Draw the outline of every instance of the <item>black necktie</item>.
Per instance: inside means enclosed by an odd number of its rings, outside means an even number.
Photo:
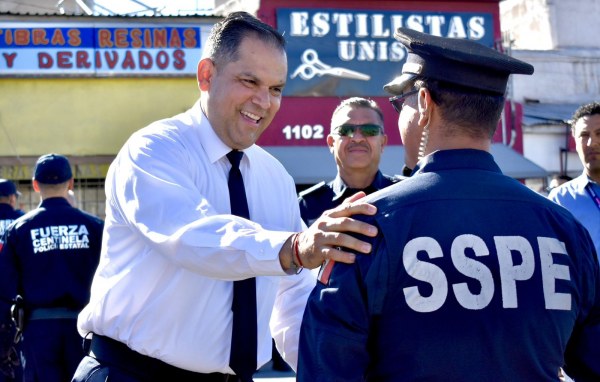
[[[256,370],[257,362],[257,323],[256,290],[255,278],[251,278],[234,282],[232,307],[233,317],[233,324],[230,363],[230,367],[242,381],[252,381],[252,376]],[[233,150],[226,155],[232,166],[229,175],[228,184],[230,199],[231,213],[249,220],[249,212],[242,175],[239,166],[244,152]]]

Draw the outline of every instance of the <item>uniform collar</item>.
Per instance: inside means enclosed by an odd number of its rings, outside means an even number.
[[[426,156],[419,161],[413,171],[413,176],[419,173],[434,172],[446,170],[451,170],[462,169],[491,171],[501,173],[499,166],[495,162],[492,154],[484,150],[470,149],[454,149],[452,150],[442,150],[434,152]]]
[[[14,211],[14,209],[10,204],[6,203],[0,203],[0,212],[6,212],[10,211],[10,212]]]
[[[44,207],[51,206],[55,207],[58,206],[71,206],[67,199],[63,197],[54,197],[50,198],[46,198],[40,203],[40,207]]]
[[[341,178],[338,172],[335,179],[331,182],[331,186],[334,193],[334,201],[344,198],[348,197],[359,191],[364,191],[369,194],[384,187],[384,178],[382,173],[378,170],[373,181],[370,185],[365,188],[361,189],[349,188]]]

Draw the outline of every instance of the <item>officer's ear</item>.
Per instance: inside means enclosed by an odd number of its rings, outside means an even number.
[[[418,94],[417,93],[418,99],[419,125],[423,126],[427,125],[430,121],[433,109],[433,101],[430,93],[427,88],[420,88]]]
[[[35,192],[40,193],[40,189],[38,181],[34,179],[32,179],[32,185]]]
[[[328,134],[326,138],[327,144],[331,153],[333,153],[334,147],[334,137],[330,134]]]

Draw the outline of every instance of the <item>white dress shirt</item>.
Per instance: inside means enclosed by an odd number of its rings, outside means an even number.
[[[296,276],[286,276],[278,260],[278,252],[291,233],[303,229],[293,180],[280,163],[256,144],[247,149],[240,165],[245,184],[251,221],[231,215],[227,183],[230,165],[226,155],[231,149],[219,140],[197,103],[190,110],[172,118],[158,121],[133,134],[120,151],[108,171],[106,182],[106,217],[101,258],[92,286],[90,302],[78,317],[78,329],[83,336],[90,332],[104,335],[124,343],[134,350],[183,369],[204,373],[219,372],[233,374],[229,366],[232,320],[231,310],[233,281],[256,276],[258,325],[258,368],[271,359],[271,335],[275,338],[285,359],[296,368],[298,335],[306,300],[315,283],[314,275],[307,270]]]

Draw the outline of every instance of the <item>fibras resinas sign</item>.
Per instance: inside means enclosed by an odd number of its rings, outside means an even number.
[[[0,22],[0,76],[43,76],[47,75],[90,76],[194,76],[204,43],[212,25],[207,23],[199,25],[179,24],[133,23],[108,23],[102,22],[86,24],[46,22]]]
[[[382,85],[388,82],[398,74],[406,55],[406,51],[401,44],[394,39],[393,34],[398,27],[404,27],[439,36],[471,39],[491,48],[494,44],[494,19],[491,13],[463,12],[397,11],[344,9],[301,9],[279,8],[277,12],[277,29],[286,36],[288,57],[288,80],[284,92],[286,96],[384,96]]]

